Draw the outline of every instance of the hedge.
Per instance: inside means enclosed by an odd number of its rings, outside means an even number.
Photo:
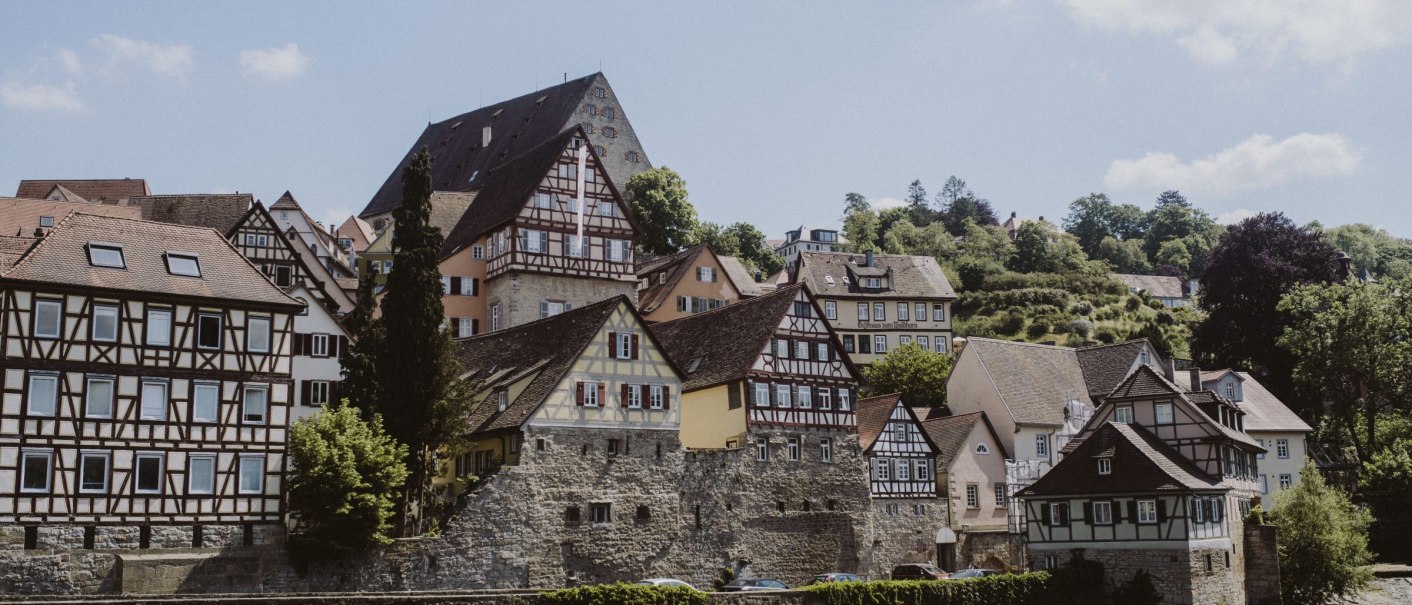
[[[1052,597],[1049,584],[1050,576],[1047,572],[1033,572],[1019,575],[1005,574],[973,579],[932,581],[890,581],[829,583],[809,586],[802,589],[822,596],[826,605],[1037,605],[1050,602]]]
[[[541,593],[540,602],[549,605],[708,605],[708,597],[706,593],[686,587],[672,587],[622,583],[614,583],[564,589]]]

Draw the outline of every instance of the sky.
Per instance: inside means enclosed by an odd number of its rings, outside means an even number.
[[[300,2],[178,3],[37,2],[0,4],[0,21],[12,24],[0,40],[0,195],[10,195],[22,178],[145,178],[157,194],[248,192],[270,204],[288,189],[316,219],[339,222],[362,209],[428,123],[600,70],[607,75],[653,164],[681,173],[702,221],[754,223],[773,238],[797,224],[838,225],[846,192],[861,192],[879,206],[898,204],[915,178],[935,194],[951,174],[961,178],[1000,213],[1061,220],[1070,201],[1096,191],[1148,209],[1162,190],[1176,189],[1224,223],[1264,211],[1282,211],[1297,222],[1366,223],[1412,238],[1412,3],[1405,0],[954,0],[886,3],[747,2]]]

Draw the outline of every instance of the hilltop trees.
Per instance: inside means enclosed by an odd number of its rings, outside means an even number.
[[[679,251],[688,245],[697,223],[697,212],[689,201],[685,182],[679,174],[664,166],[633,175],[623,190],[642,233],[637,242],[638,247],[648,255],[668,255]]]

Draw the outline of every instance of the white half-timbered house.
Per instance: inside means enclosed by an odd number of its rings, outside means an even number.
[[[347,293],[301,238],[293,237],[281,229],[260,201],[255,201],[249,210],[227,233],[227,237],[236,248],[278,286],[287,290],[302,283],[319,301],[338,316],[350,312],[355,304],[353,298]]]
[[[291,404],[291,422],[312,415],[341,398],[342,367],[341,360],[350,343],[349,333],[340,321],[320,303],[319,297],[301,283],[287,290],[289,295],[306,303],[304,311],[294,316],[294,331],[290,337],[291,347],[293,390],[294,395]]]
[[[859,400],[857,409],[860,444],[869,460],[871,495],[876,498],[916,498],[935,499],[938,494],[936,480],[936,456],[940,451],[922,428],[922,421],[911,408],[905,405],[899,393]]]
[[[3,403],[0,407],[0,523],[24,526],[27,548],[177,546],[217,546],[270,540],[280,535],[290,389],[289,335],[302,304],[277,288],[214,230],[75,213],[68,216],[0,275],[3,325]]]

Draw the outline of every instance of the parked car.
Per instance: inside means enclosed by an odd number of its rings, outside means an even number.
[[[949,579],[957,579],[976,578],[1002,574],[1003,572],[998,570],[970,568],[950,574]]]
[[[927,564],[905,564],[894,567],[891,573],[891,579],[896,580],[939,580],[946,579],[950,576],[947,572],[933,565]]]
[[[833,582],[862,582],[862,578],[854,574],[835,572],[815,575],[807,584],[809,585]]]
[[[695,587],[684,581],[672,578],[650,578],[641,580],[637,584],[670,587],[683,587],[695,590]]]
[[[755,579],[738,579],[728,584],[721,588],[721,592],[767,591],[772,590],[786,590],[790,587],[779,579],[757,578]]]

